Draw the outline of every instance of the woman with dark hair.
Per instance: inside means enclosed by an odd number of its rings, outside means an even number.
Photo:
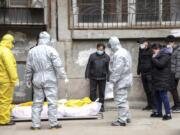
[[[171,88],[170,79],[171,81],[171,55],[172,51],[168,48],[166,47],[160,48],[162,47],[158,44],[153,44],[152,47],[153,54],[152,59],[153,66],[152,73],[152,83],[156,105],[156,111],[154,111],[151,115],[151,117],[159,117],[164,119],[162,120],[170,120],[171,118],[170,104],[169,101],[167,93]],[[162,110],[162,103],[164,104],[165,110],[165,114],[163,117]]]

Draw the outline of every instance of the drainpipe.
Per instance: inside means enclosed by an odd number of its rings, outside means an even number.
[[[59,25],[58,27],[59,24],[58,17],[58,0],[56,0],[56,40],[59,41],[59,31],[58,33],[59,29]]]

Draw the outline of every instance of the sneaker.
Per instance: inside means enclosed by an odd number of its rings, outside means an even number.
[[[162,114],[156,113],[158,112],[153,112],[150,116],[150,117],[155,118],[162,118]]]
[[[31,130],[40,130],[42,128],[40,127],[30,127]]]
[[[9,123],[5,124],[0,124],[0,126],[12,126],[16,124],[12,119]]]
[[[123,123],[117,120],[117,121],[112,122],[112,124],[110,125],[115,126],[126,126],[126,123]]]
[[[142,109],[143,110],[148,110],[146,111],[152,110],[152,107],[151,106],[147,106]]]
[[[168,120],[172,119],[171,114],[166,114],[168,115],[164,115],[163,118],[164,122],[166,120]]]
[[[180,113],[180,107],[176,107],[176,105],[173,109],[172,107],[172,112],[175,113]]]
[[[50,127],[50,129],[58,129],[62,128],[62,125],[58,125]]]

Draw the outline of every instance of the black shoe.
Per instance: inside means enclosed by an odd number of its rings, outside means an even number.
[[[105,112],[105,111],[104,107],[101,107],[100,112]]]
[[[42,128],[40,127],[30,127],[31,130],[40,130]]]
[[[150,117],[155,118],[162,118],[162,114],[156,113],[158,112],[153,112],[150,116]]]
[[[180,113],[180,107],[175,106],[173,107],[172,108],[172,112],[175,113]]]
[[[131,123],[131,119],[127,119],[127,122],[128,124]]]
[[[0,124],[0,126],[12,126],[16,124],[15,122],[11,120],[9,123],[5,124]]]
[[[50,127],[50,129],[59,129],[63,127],[61,125],[58,125]]]
[[[174,110],[178,107],[175,105],[171,107],[171,110]]]
[[[169,115],[164,115],[163,118],[163,120],[168,120],[172,119],[171,114],[167,114]]]
[[[148,111],[154,109],[150,106],[147,106],[142,109],[143,110],[147,110]]]
[[[117,120],[117,121],[112,122],[112,124],[110,125],[115,126],[126,126],[126,123],[121,123],[121,122]]]

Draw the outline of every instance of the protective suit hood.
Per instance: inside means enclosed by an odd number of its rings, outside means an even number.
[[[120,50],[118,49],[122,47],[120,42],[118,38],[114,36],[115,37],[112,37],[110,38],[108,43],[108,47],[111,48],[112,51],[115,52],[118,50]]]
[[[48,34],[45,30],[44,32],[41,32],[39,36],[38,45],[51,45],[51,38],[49,34],[49,32]]]
[[[0,46],[6,47],[6,48],[10,49],[14,48],[14,43],[13,45],[14,39],[14,38],[11,34],[7,34],[5,35],[4,35],[0,43]]]

